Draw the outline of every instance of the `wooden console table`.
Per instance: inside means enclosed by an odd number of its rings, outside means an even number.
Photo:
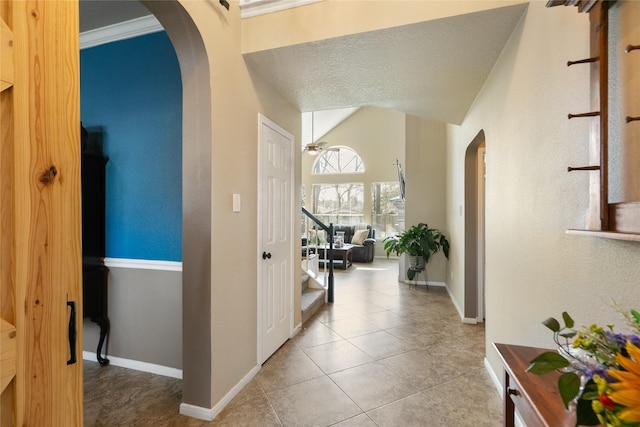
[[[516,408],[527,427],[543,426],[548,427],[575,427],[576,420],[574,412],[566,410],[563,404],[557,388],[557,381],[560,373],[552,373],[540,376],[526,372],[531,360],[548,349],[493,343],[494,347],[500,356],[505,369],[503,397],[504,411],[504,427],[514,427],[514,412]]]

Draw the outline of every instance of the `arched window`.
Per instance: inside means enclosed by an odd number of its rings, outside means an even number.
[[[365,169],[362,159],[355,151],[350,148],[342,146],[337,147],[332,147],[325,149],[323,154],[316,159],[312,171],[313,174],[341,174],[364,173]]]

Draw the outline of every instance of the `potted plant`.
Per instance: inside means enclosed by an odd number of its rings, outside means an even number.
[[[424,265],[428,263],[432,255],[442,250],[447,260],[449,255],[449,242],[443,233],[437,229],[429,228],[427,224],[423,223],[415,225],[398,235],[392,236],[385,238],[384,248],[388,258],[393,251],[397,256],[406,253],[409,257],[409,267],[407,273],[407,278],[412,281],[417,273],[424,270]]]

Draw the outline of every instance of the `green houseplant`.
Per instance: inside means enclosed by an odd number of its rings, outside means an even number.
[[[398,256],[404,253],[410,256],[410,265],[407,274],[407,278],[412,281],[417,273],[424,270],[424,265],[428,263],[432,255],[442,250],[447,260],[449,256],[449,242],[443,233],[437,229],[431,228],[425,223],[420,223],[399,234],[385,238],[384,248],[388,258],[393,251]]]

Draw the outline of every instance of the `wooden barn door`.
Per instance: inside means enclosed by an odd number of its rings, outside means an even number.
[[[78,1],[18,0],[0,0],[0,254],[0,322],[2,335],[0,345],[0,426],[81,426],[83,422],[82,401],[82,337],[80,155]]]

